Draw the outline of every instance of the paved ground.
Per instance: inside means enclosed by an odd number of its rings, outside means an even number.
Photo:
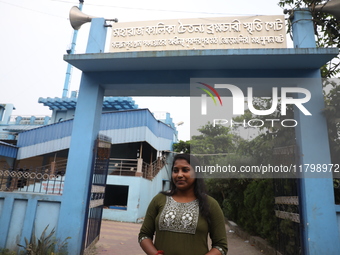
[[[100,238],[96,245],[96,254],[100,255],[104,254],[109,255],[124,255],[128,254],[135,255],[146,255],[141,249],[137,241],[137,237],[141,224],[131,223],[127,223],[111,221],[103,221],[101,231]],[[228,255],[259,255],[263,253],[253,246],[233,233],[229,232],[229,227],[226,225],[227,231],[228,244],[229,248]]]

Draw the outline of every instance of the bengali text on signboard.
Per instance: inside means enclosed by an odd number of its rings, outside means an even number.
[[[247,48],[286,48],[286,36],[284,18],[283,14],[273,16],[227,17],[187,19],[156,21],[130,22],[113,24],[110,46],[110,52],[147,51],[180,50],[216,49]]]

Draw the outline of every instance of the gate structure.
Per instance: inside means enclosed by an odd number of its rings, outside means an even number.
[[[330,163],[330,157],[326,122],[322,112],[324,104],[320,71],[320,67],[336,56],[340,52],[335,48],[315,48],[313,21],[310,12],[305,10],[294,10],[293,29],[294,48],[268,49],[214,49],[159,51],[104,53],[107,29],[104,18],[92,18],[86,54],[72,54],[63,56],[66,61],[82,71],[82,75],[73,126],[63,196],[57,201],[58,211],[56,234],[59,239],[71,237],[68,242],[68,253],[74,255],[83,254],[85,247],[90,245],[96,238],[91,231],[86,235],[86,229],[98,229],[98,217],[94,226],[90,223],[96,214],[94,210],[85,215],[91,203],[89,195],[92,189],[93,171],[93,150],[100,128],[100,120],[104,96],[190,96],[190,78],[298,78],[294,86],[308,89],[313,96],[305,105],[312,114],[313,118],[299,114],[299,110],[295,111],[294,119],[300,124],[295,127],[300,164]],[[299,196],[303,251],[309,255],[317,255],[321,254],[334,255],[340,254],[340,239],[339,235],[340,207],[334,204],[333,178],[332,173],[317,174],[303,171],[300,181],[300,192]],[[6,244],[9,217],[2,213],[0,220],[0,245]],[[13,207],[13,199],[5,201],[0,196],[0,209]],[[258,88],[260,94],[266,89],[271,88],[271,84],[264,84]],[[28,224],[25,228],[26,233],[31,232],[32,226]],[[300,99],[300,94],[296,93],[292,96]],[[241,90],[246,91],[247,83]],[[29,221],[34,221],[33,213]]]
[[[108,171],[110,155],[111,145],[111,138],[107,137],[103,135],[99,135],[95,142],[94,153],[94,162],[92,172],[93,176],[90,185],[91,188],[89,198],[89,207],[87,217],[87,221],[85,221],[85,230],[86,230],[84,243],[85,247],[85,254],[89,251],[99,239],[101,224],[104,201],[106,183]]]
[[[301,226],[299,202],[299,179],[287,178],[279,178],[274,180],[275,210],[275,214],[277,218],[277,234],[278,232],[276,249],[284,255],[299,255],[304,254],[301,236]],[[274,148],[273,153],[273,164],[286,166],[293,165],[298,165],[299,161],[297,157],[297,150],[295,145]]]
[[[102,101],[104,96],[190,96],[190,78],[296,78],[294,86],[309,90],[312,96],[308,103],[304,104],[314,118],[309,118],[296,110],[294,118],[299,124],[295,128],[300,164],[315,164],[319,163],[330,164],[330,157],[326,122],[322,110],[324,106],[320,68],[340,52],[334,48],[315,48],[313,18],[308,10],[296,10],[292,21],[293,29],[294,48],[268,49],[181,50],[167,51],[103,53],[106,35],[105,19],[101,18],[92,19],[86,54],[72,54],[64,56],[64,60],[83,71],[80,87],[72,134],[64,193],[73,195],[65,197],[60,209],[60,216],[63,220],[58,227],[58,231],[72,237],[69,243],[70,254],[81,254],[81,240],[76,239],[86,219],[80,216],[84,208],[83,201],[87,201],[88,184],[91,178],[91,160],[93,142],[98,132]],[[340,253],[339,227],[337,221],[340,216],[340,208],[334,205],[333,177],[331,173],[317,174],[303,171],[300,181],[300,214],[304,253],[312,255],[324,254],[335,255]],[[270,83],[258,88],[260,95],[267,87],[271,88]],[[77,180],[77,189],[75,190],[72,180]],[[247,83],[239,89],[246,91]],[[295,93],[294,98],[299,98],[303,95]],[[70,225],[77,226],[70,229]]]

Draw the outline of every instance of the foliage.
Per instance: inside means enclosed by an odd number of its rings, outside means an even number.
[[[287,115],[281,117],[281,105],[278,103],[278,110],[269,116],[254,116],[249,110],[243,115],[233,119],[234,122],[243,122],[244,120],[255,119],[262,120],[264,124],[261,128],[261,134],[250,141],[243,139],[224,126],[219,126],[213,127],[210,123],[200,129],[201,135],[192,140],[191,144],[200,145],[199,150],[208,153],[218,153],[214,156],[209,155],[209,162],[220,165],[231,165],[236,166],[239,170],[239,166],[267,164],[273,160],[272,152],[274,147],[290,145],[295,144],[295,137],[294,128],[283,128],[280,122],[284,119],[293,119],[293,108],[287,108]],[[228,219],[234,221],[247,232],[259,236],[267,240],[272,244],[277,243],[277,219],[274,212],[274,185],[272,179],[251,179],[247,178],[230,179],[212,179],[206,180],[208,191],[220,204],[225,215]],[[270,108],[272,103],[271,99],[261,98],[256,98],[253,103],[255,108],[261,110]],[[227,142],[227,146],[222,146],[215,140],[220,137],[228,137]],[[264,121],[267,119],[274,119],[279,120],[274,123]],[[219,156],[218,152],[223,152],[223,156]],[[233,131],[237,131],[236,127]]]
[[[218,200],[226,217],[230,220],[237,222],[237,224],[250,234],[257,235],[268,240],[273,245],[276,241],[276,237],[275,233],[276,229],[276,217],[274,213],[274,202],[273,185],[271,179],[211,179],[206,181],[209,194]]]
[[[184,153],[203,154],[222,153],[230,151],[232,147],[233,149],[232,142],[232,135],[229,133],[231,129],[220,125],[216,125],[215,127],[210,123],[209,123],[199,129],[201,135],[191,137],[193,139],[189,141],[184,141],[180,140],[178,143],[174,144],[174,151]]]
[[[257,233],[261,236],[265,237],[272,243],[276,242],[274,234],[275,230],[276,217],[274,213],[274,199],[273,186],[272,179],[257,179],[252,181],[247,187],[244,192],[244,204],[246,208],[247,218],[241,220],[246,229],[249,229],[249,231]],[[251,222],[249,218],[253,220]]]
[[[219,179],[206,179],[208,193],[219,202],[226,217],[230,220],[234,221],[248,232],[262,237],[274,244],[275,240],[274,232],[276,227],[275,223],[274,204],[273,185],[271,180],[263,180],[242,178],[236,179],[225,178]],[[209,154],[203,157],[205,163],[211,164],[226,165],[230,164],[238,168],[242,165],[255,165],[258,160],[254,155],[264,159],[258,155],[263,147],[259,151],[261,139],[255,139],[252,141],[247,141],[232,133],[230,128],[220,125],[213,126],[209,123],[198,130],[202,134],[194,137],[190,142],[193,146],[191,151],[197,151]],[[268,155],[272,154],[268,151]],[[219,139],[223,140],[220,143]],[[262,153],[267,153],[263,150]]]
[[[26,250],[25,254],[30,255],[67,255],[67,241],[71,237],[67,237],[64,241],[60,242],[58,241],[53,237],[55,233],[54,227],[48,235],[46,235],[47,228],[48,230],[49,225],[47,225],[45,229],[43,231],[40,237],[41,238],[36,238],[36,237],[33,230],[33,232],[31,242],[26,238],[25,239],[25,247],[24,245],[16,244],[21,247],[22,247]]]
[[[326,106],[324,110],[324,113],[327,119],[328,133],[330,148],[331,160],[332,164],[340,164],[340,156],[339,158],[340,150],[340,96],[339,98],[340,92],[340,85],[333,81],[328,81],[326,86],[330,87],[330,91],[325,95]],[[340,179],[334,179],[335,195],[335,203],[340,205],[340,191],[338,183],[340,182]]]
[[[174,150],[175,152],[184,153],[190,153],[190,141],[186,141],[180,140],[179,142],[173,145]]]
[[[9,249],[0,248],[0,255],[16,255],[16,252],[8,250]]]
[[[242,140],[237,147],[237,153],[250,156],[255,160],[257,164],[269,163],[272,159],[272,151],[274,147],[288,146],[295,144],[295,131],[294,127],[283,127],[281,123],[285,120],[285,126],[293,126],[295,123],[289,123],[284,119],[294,119],[294,113],[291,105],[287,106],[286,115],[282,116],[281,113],[281,104],[279,103],[276,111],[269,115],[255,116],[248,110],[246,110],[244,115],[233,118],[233,121],[238,122],[247,121],[250,119],[258,119],[264,125],[258,128],[261,132],[260,134],[250,141],[246,140]],[[272,99],[264,98],[257,98],[253,100],[253,106],[259,110],[265,110],[271,108],[272,103]],[[267,121],[269,120],[276,120],[274,121]]]
[[[289,220],[285,219],[286,220],[281,220],[279,226],[282,232],[285,233],[287,242],[285,245],[284,249],[286,254],[289,255],[296,255],[297,253],[295,248],[297,245],[296,232],[295,234],[294,226],[292,225],[297,224]]]
[[[331,150],[331,156],[333,164],[340,164],[339,152],[340,154],[340,136],[339,138],[340,130],[340,96],[339,98],[340,92],[340,86],[334,82],[331,81],[326,84],[331,88],[329,92],[325,95],[326,108],[325,106],[324,113],[328,123],[328,129],[329,139]]]
[[[232,135],[230,132],[230,128],[220,125],[214,125],[208,122],[209,123],[197,130],[202,134],[200,135],[192,137],[191,144],[192,153],[197,154],[214,154],[232,152],[234,148],[232,141]]]

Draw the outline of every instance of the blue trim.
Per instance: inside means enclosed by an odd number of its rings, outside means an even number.
[[[109,71],[113,72],[136,71],[140,71],[181,70],[207,70],[230,69],[234,70],[241,69],[245,69],[249,70],[256,69],[275,69],[279,70],[286,69],[313,69],[318,68],[326,63],[337,55],[339,51],[337,48],[280,48],[276,49],[251,49],[189,50],[165,51],[128,52],[120,53],[107,53],[85,54],[78,54],[64,55],[64,60],[84,72],[96,72]],[[129,75],[134,80],[135,84],[140,81],[133,76]],[[143,74],[140,78],[143,79]],[[156,86],[155,89],[160,89]]]
[[[35,129],[26,131],[19,134],[17,146],[22,147],[32,145],[49,141],[64,138],[62,137],[67,137],[71,135],[73,123],[73,120],[68,120],[66,121],[65,121],[49,125],[40,127]]]
[[[17,147],[13,145],[2,142],[0,142],[0,157],[3,156],[3,157],[16,158],[17,156],[18,151],[18,147]]]
[[[335,211],[338,213],[340,213],[340,205],[335,205]]]

